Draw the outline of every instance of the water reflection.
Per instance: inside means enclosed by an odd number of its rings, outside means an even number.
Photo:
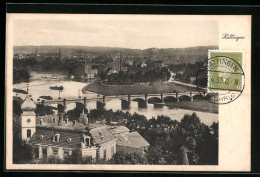
[[[160,107],[156,107],[152,104],[147,104],[147,108],[139,108],[138,106],[138,102],[131,101],[130,106],[128,109],[121,109],[121,101],[119,100],[111,100],[105,105],[105,109],[109,110],[110,109],[114,110],[112,111],[122,110],[123,112],[127,112],[127,111],[132,114],[136,112],[137,113],[145,116],[149,119],[153,117],[157,117],[159,115],[166,115],[175,120],[176,120],[180,121],[186,113],[187,114],[191,114],[194,112],[196,112],[197,116],[201,119],[202,122],[208,125],[210,125],[214,122],[217,122],[218,120],[218,114],[214,114],[205,112],[195,111],[176,108],[170,108],[166,106]]]
[[[66,98],[78,98],[79,92],[83,87],[87,85],[86,83],[77,82],[73,81],[54,81],[46,79],[42,79],[38,75],[38,79],[33,78],[30,84],[30,88],[29,92],[35,102],[40,96],[50,96],[54,98],[54,99],[58,99],[59,94],[57,90],[50,90],[49,87],[52,86],[63,86],[64,89],[61,93],[61,99]],[[192,114],[194,111],[182,109],[169,108],[165,106],[161,107],[157,107],[152,104],[147,104],[147,108],[142,108],[138,107],[138,102],[132,101],[127,109],[122,109],[121,104],[121,100],[115,99],[116,100],[111,100],[106,103],[105,108],[107,110],[111,109],[115,111],[120,110],[124,112],[137,113],[145,116],[149,119],[153,117],[157,117],[157,115],[164,115],[168,116],[173,119],[180,121],[185,114]],[[218,120],[218,114],[215,114],[204,112],[195,111],[196,113],[203,123],[210,125],[215,121],[216,123]],[[85,97],[90,98],[97,97],[97,94],[89,92],[86,94],[80,93],[81,98]],[[25,83],[20,83],[18,84],[14,84],[14,88],[26,90],[27,84]],[[96,101],[92,101],[87,104],[87,109],[96,109],[97,105]],[[76,103],[73,104],[69,104],[67,108],[68,110],[76,108]],[[24,99],[26,95],[24,94],[19,94],[20,98]],[[57,106],[52,105],[57,108]]]

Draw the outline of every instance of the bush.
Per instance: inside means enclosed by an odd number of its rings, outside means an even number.
[[[54,156],[49,156],[51,157],[44,158],[40,160],[40,164],[62,164],[63,162],[63,160],[58,157]]]

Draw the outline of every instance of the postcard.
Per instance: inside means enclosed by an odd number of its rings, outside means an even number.
[[[144,15],[80,14],[29,14],[7,13],[6,71],[6,170],[89,170],[138,171],[251,171],[251,16],[247,15]]]

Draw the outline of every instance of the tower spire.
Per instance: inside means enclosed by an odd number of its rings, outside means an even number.
[[[29,93],[29,83],[27,83],[27,96]]]
[[[120,72],[122,68],[122,51],[120,54]]]
[[[36,47],[35,53],[35,57],[36,59],[38,55],[38,51]]]
[[[61,52],[59,47],[59,59],[61,59]]]

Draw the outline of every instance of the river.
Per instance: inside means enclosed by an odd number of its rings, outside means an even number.
[[[59,97],[59,91],[55,90],[50,90],[49,87],[54,86],[63,86],[63,90],[60,94],[61,99],[66,98],[78,98],[79,96],[83,97],[92,98],[97,97],[97,93],[88,92],[85,94],[82,93],[82,88],[89,83],[85,83],[66,80],[66,76],[62,75],[46,74],[35,74],[30,78],[29,87],[29,93],[32,97],[35,102],[41,96],[50,96],[56,99]],[[122,110],[123,112],[137,113],[145,116],[149,119],[153,117],[157,117],[157,115],[164,115],[168,116],[173,119],[180,121],[185,114],[191,114],[195,112],[202,122],[206,124],[206,125],[210,125],[214,122],[218,122],[218,114],[196,111],[189,110],[176,108],[171,108],[164,106],[161,108],[154,108],[154,104],[148,104],[146,108],[138,108],[138,103],[133,101],[132,101],[128,110],[123,110],[121,108],[121,104],[120,100],[112,100],[106,103],[105,109],[111,109],[115,111],[118,110]],[[18,84],[14,84],[13,87],[14,88],[26,90],[27,86],[27,83],[20,83]],[[96,102],[92,102],[87,105],[87,109],[96,109]],[[76,105],[75,103],[67,105],[67,110],[74,109]],[[25,94],[17,94],[17,95],[23,99],[25,98]],[[58,79],[50,79],[55,76]],[[14,96],[16,95],[14,92]]]

